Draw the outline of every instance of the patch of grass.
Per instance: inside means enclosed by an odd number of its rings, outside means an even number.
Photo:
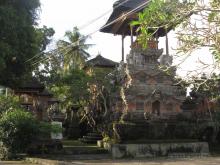
[[[83,143],[77,140],[63,140],[62,143],[63,143],[64,153],[67,154],[98,154],[105,153],[108,151],[104,150],[106,149],[100,148],[95,144],[89,144]]]
[[[93,147],[97,145],[95,144],[89,144],[83,143],[78,140],[62,140],[62,143],[64,147],[74,147],[78,146]]]

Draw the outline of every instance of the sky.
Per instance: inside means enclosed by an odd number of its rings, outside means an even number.
[[[40,0],[41,4],[41,9],[39,22],[39,26],[47,25],[47,27],[51,27],[55,30],[54,41],[61,39],[65,39],[63,38],[65,31],[72,30],[74,26],[79,27],[80,32],[84,35],[90,34],[96,31],[104,25],[107,21],[112,11],[112,5],[117,0],[54,0]],[[97,32],[90,36],[92,37],[87,42],[95,45],[89,49],[89,52],[93,58],[100,53],[103,56],[114,61],[120,62],[121,58],[121,36],[115,36],[112,34]],[[183,76],[187,75],[187,71],[191,70],[195,70],[198,66],[197,65],[199,60],[207,63],[211,63],[210,52],[206,49],[202,49],[193,53],[192,57],[187,59],[183,64],[181,64],[178,70],[178,74]],[[175,49],[177,45],[177,40],[175,37],[175,32],[171,31],[168,36],[169,38],[170,54],[175,54]],[[81,27],[91,21],[108,11],[111,11],[103,17],[97,21],[82,29]],[[125,40],[125,54],[128,54],[130,50],[130,39],[128,36]],[[159,43],[159,48],[164,48],[165,53],[165,41],[163,37]]]
[[[114,4],[115,0],[66,0],[41,0],[41,5],[40,22],[39,20],[40,26],[45,25],[49,27],[53,27],[56,33],[55,32],[54,38],[55,40],[62,39],[64,35],[66,30],[72,30],[74,26],[77,26],[82,34],[85,35],[92,33],[102,27],[106,22],[111,13],[113,2]],[[99,32],[94,33],[87,43],[95,44],[89,51],[93,58],[99,53],[103,56],[107,58],[111,59],[115,61],[121,61],[121,37]],[[88,26],[83,29],[79,28],[84,25],[98,17],[109,10],[110,12],[99,20]],[[126,39],[126,53],[130,52],[129,51],[129,39]]]

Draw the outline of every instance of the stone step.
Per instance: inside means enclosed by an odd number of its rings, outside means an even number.
[[[91,139],[94,140],[92,139],[97,140],[101,140],[103,138],[100,136],[83,136],[83,139],[88,139],[89,140]]]
[[[79,139],[81,142],[86,143],[96,144],[98,140],[102,140],[103,137],[99,134],[96,132],[88,132],[90,133],[86,133],[88,134]]]
[[[98,137],[102,137],[99,133],[91,132],[86,134],[88,135],[86,136],[93,136]]]
[[[97,140],[95,139],[91,139],[79,138],[79,142],[80,141],[84,143],[88,143],[95,144],[97,143]]]

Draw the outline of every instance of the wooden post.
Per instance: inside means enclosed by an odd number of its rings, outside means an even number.
[[[168,36],[167,29],[166,31],[166,55],[169,55],[169,45]]]
[[[158,49],[158,45],[159,41],[158,33],[156,33],[155,38],[156,38],[156,42],[157,46],[156,49]]]
[[[5,95],[7,98],[8,96],[8,88],[6,88]]]
[[[159,41],[157,36],[156,41],[157,45],[157,49],[159,49],[158,45]]]
[[[130,26],[131,36],[131,48],[133,44],[133,28],[134,27]]]
[[[123,34],[122,36],[122,60],[124,63],[124,40],[125,36]]]

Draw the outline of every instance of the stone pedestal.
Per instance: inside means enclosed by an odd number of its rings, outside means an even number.
[[[195,142],[191,143],[171,143],[151,144],[112,144],[111,147],[111,152],[112,156],[114,159],[125,158],[149,158],[166,156],[167,157],[178,157],[201,156],[208,156],[209,154],[209,147],[207,142]]]

